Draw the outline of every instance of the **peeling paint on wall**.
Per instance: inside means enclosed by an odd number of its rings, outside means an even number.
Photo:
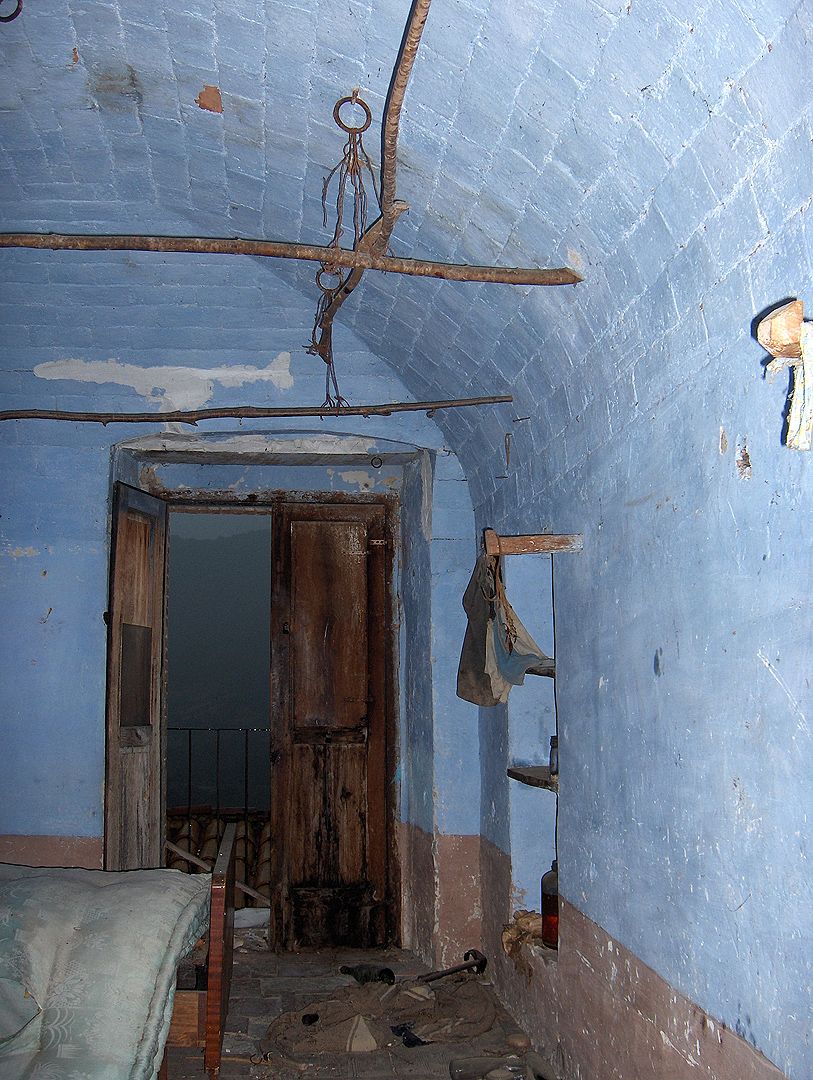
[[[742,439],[737,456],[736,463],[738,474],[740,479],[747,480],[751,478],[752,466],[750,455],[747,446],[746,440]]]
[[[27,557],[33,557],[41,553],[31,547],[24,548],[18,547],[17,548],[9,549],[5,554],[14,558]]]
[[[206,369],[183,367],[141,367],[111,359],[107,361],[87,361],[80,359],[69,359],[38,364],[33,372],[39,378],[51,380],[67,380],[99,384],[112,384],[130,387],[149,402],[160,402],[160,411],[200,408],[212,398],[215,384],[231,388],[259,382],[270,382],[280,390],[290,389],[294,382],[290,369],[290,352],[280,352],[266,368],[243,365]]]
[[[308,436],[273,436],[257,433],[253,434],[220,436],[209,434],[205,436],[186,432],[144,436],[118,444],[119,448],[141,452],[205,453],[222,454],[229,453],[250,456],[262,455],[266,458],[270,455],[324,455],[349,457],[353,455],[369,456],[377,446],[376,439],[352,435],[335,435],[331,434]]]
[[[222,97],[218,86],[205,85],[199,96],[195,100],[196,104],[203,110],[219,113],[223,113]]]
[[[347,485],[357,485],[360,491],[371,491],[376,485],[376,479],[369,473],[362,470],[341,472],[340,471],[339,476]]]

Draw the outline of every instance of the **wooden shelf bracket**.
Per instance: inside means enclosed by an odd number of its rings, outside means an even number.
[[[551,774],[549,766],[545,765],[537,766],[514,766],[507,769],[508,777],[528,786],[546,789],[558,793],[558,774]]]
[[[534,553],[578,552],[583,550],[583,534],[547,534],[549,533],[511,536],[500,536],[492,528],[485,528],[483,541],[486,554],[492,556]]]

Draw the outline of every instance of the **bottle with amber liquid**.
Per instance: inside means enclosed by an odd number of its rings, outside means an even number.
[[[550,870],[541,878],[542,926],[542,942],[550,948],[558,948],[559,895],[558,890],[558,864],[554,859]]]

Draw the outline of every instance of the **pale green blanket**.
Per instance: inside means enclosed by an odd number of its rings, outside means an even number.
[[[154,1080],[161,1063],[173,1005],[177,961],[207,929],[210,876],[190,876],[174,870],[144,870],[119,873],[63,868],[30,868],[0,863],[0,1077],[4,1080]]]

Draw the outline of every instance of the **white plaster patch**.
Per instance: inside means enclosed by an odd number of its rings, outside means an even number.
[[[373,489],[375,485],[375,478],[367,472],[362,470],[339,472],[340,477],[347,485],[358,485],[360,491],[369,491]]]
[[[169,366],[141,367],[111,359],[107,361],[87,361],[80,359],[69,359],[44,363],[34,367],[34,374],[40,378],[52,380],[67,380],[99,384],[112,384],[130,387],[149,402],[160,402],[159,412],[197,409],[205,405],[213,396],[215,383],[225,387],[239,387],[249,383],[270,382],[279,389],[290,389],[294,381],[290,371],[290,352],[280,352],[265,369],[246,364],[208,369]]]
[[[165,451],[184,452],[238,453],[251,455],[264,454],[317,454],[338,456],[369,455],[376,447],[375,440],[357,436],[338,436],[330,435],[286,438],[282,437],[270,437],[260,434],[236,435],[222,438],[209,436],[203,437],[186,432],[176,434],[147,436],[119,444],[124,448],[147,452]]]
[[[229,490],[235,491],[247,483],[247,476],[244,470],[244,474],[238,480],[233,483],[229,485]]]
[[[24,548],[18,547],[7,550],[6,554],[14,558],[27,557],[31,557],[39,555],[41,553],[31,547]]]

